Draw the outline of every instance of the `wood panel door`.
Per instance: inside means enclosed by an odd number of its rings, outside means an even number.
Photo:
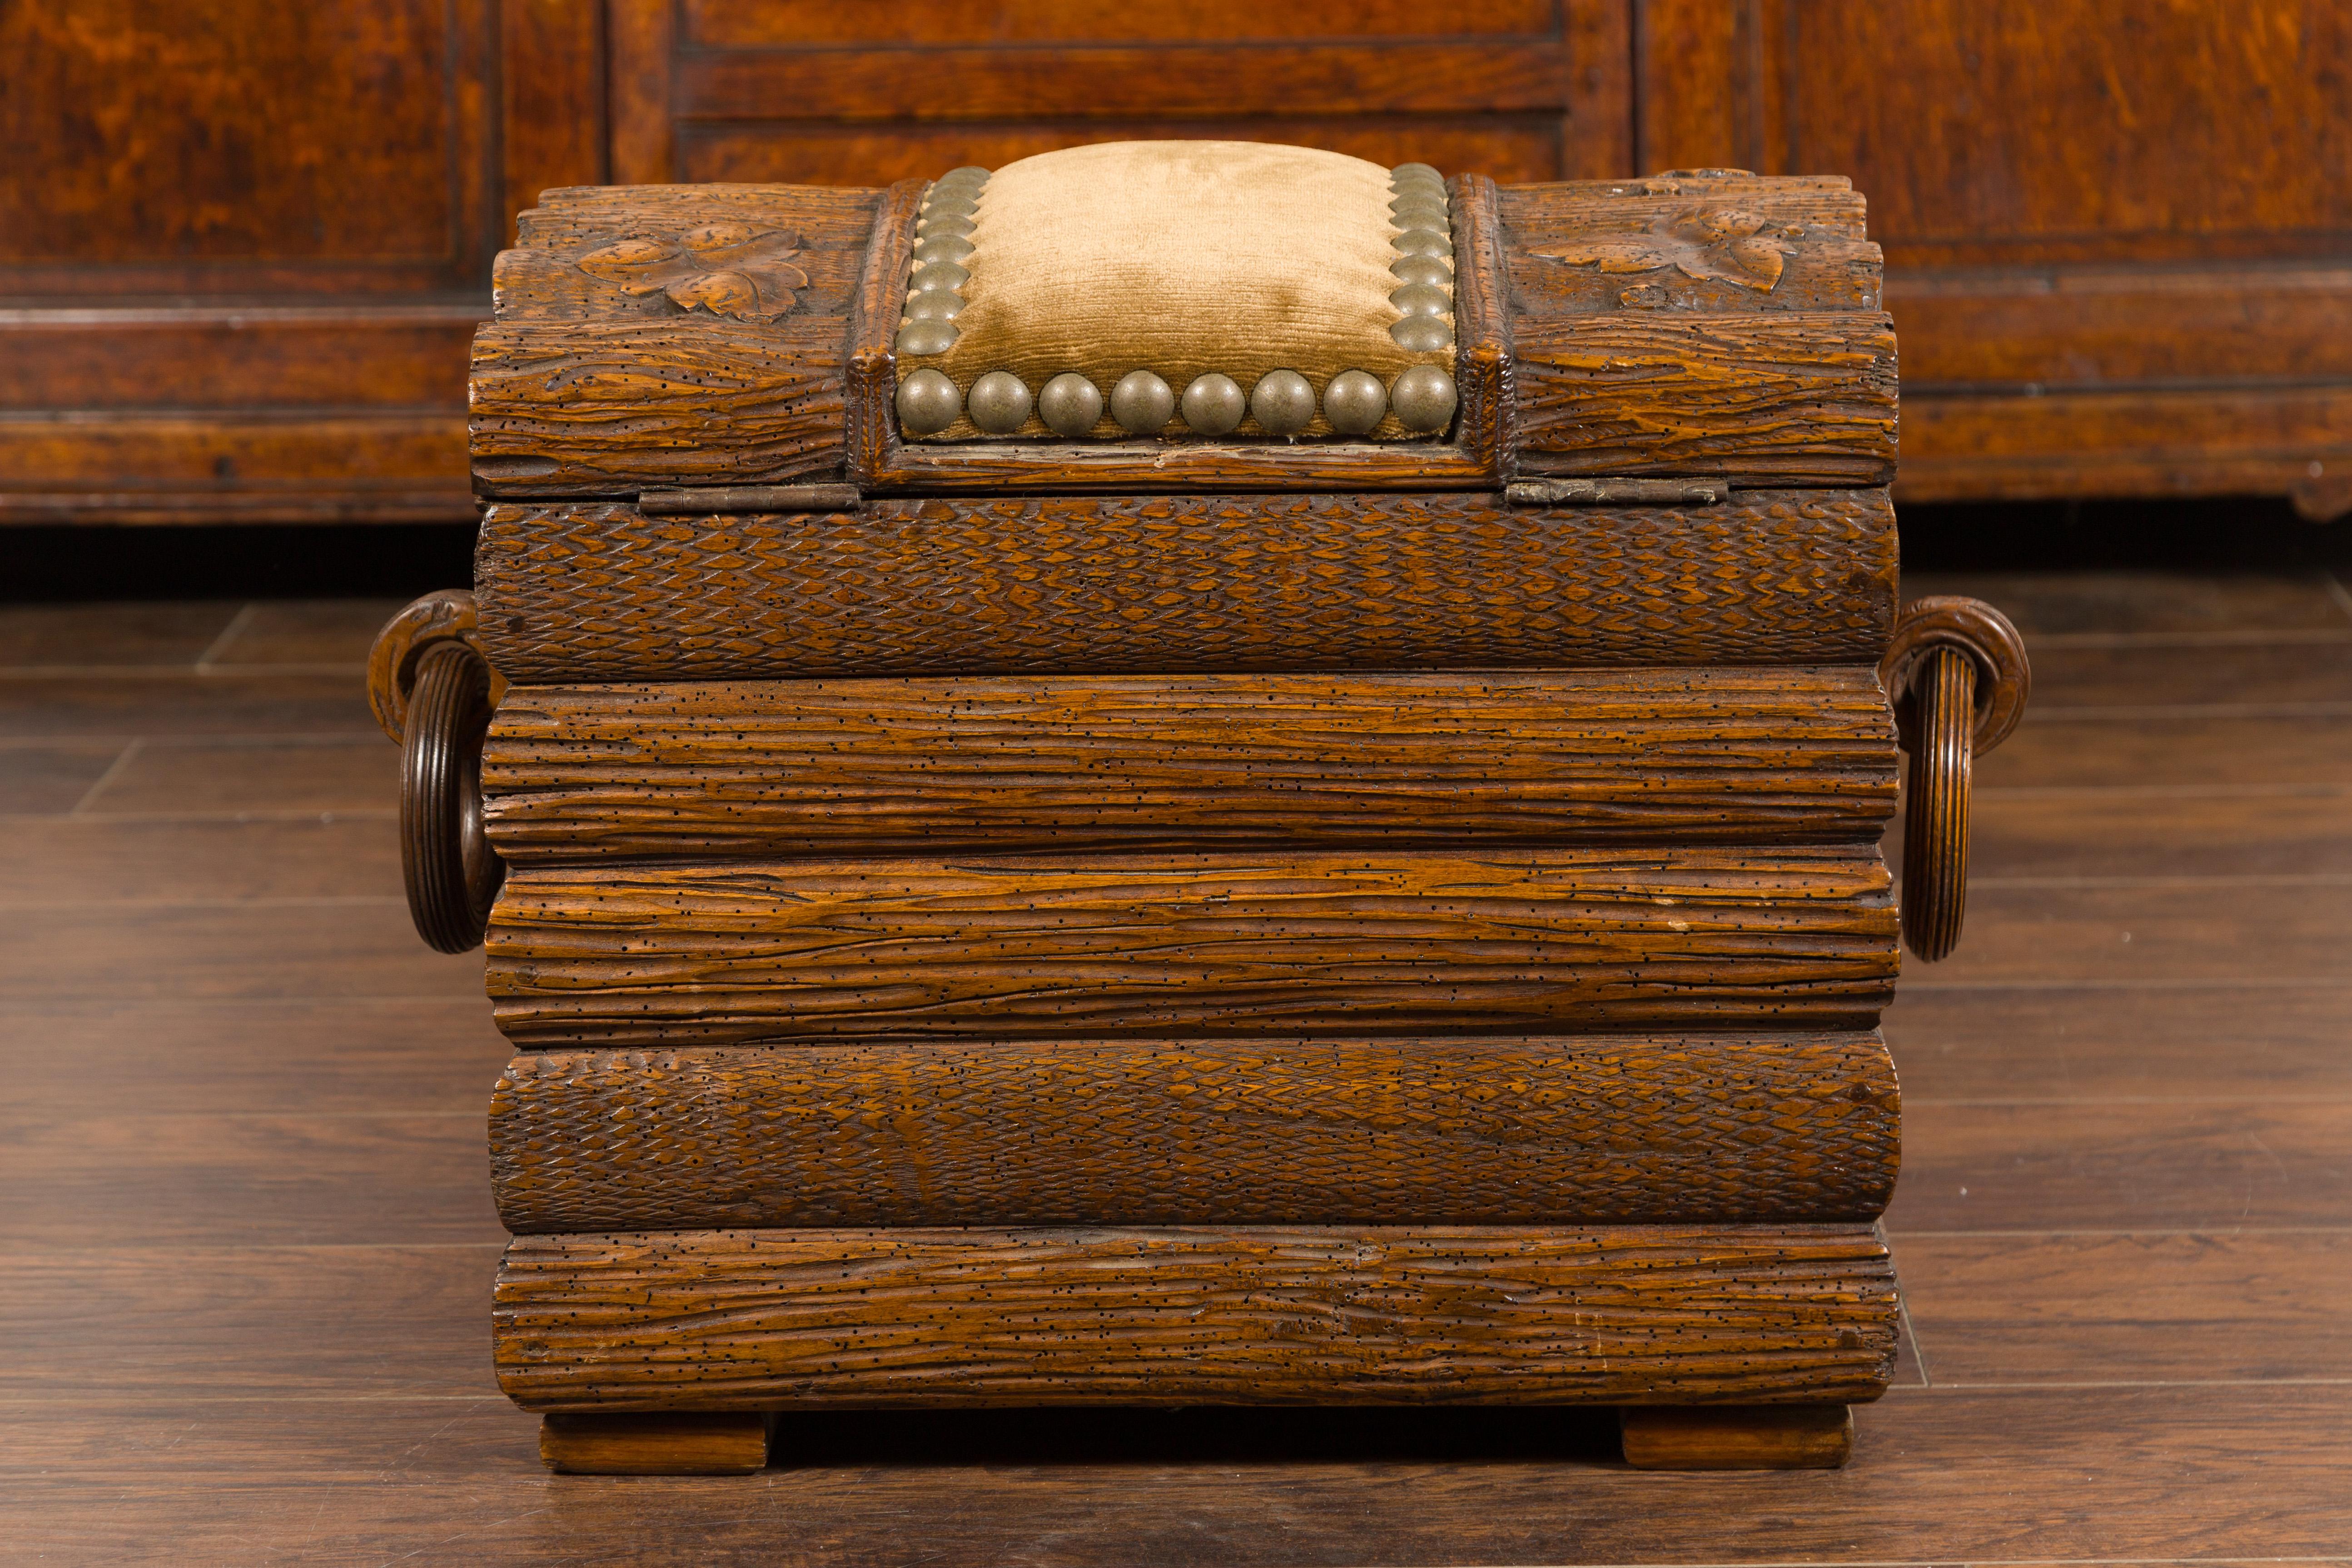
[[[613,0],[613,171],[621,183],[681,180],[874,184],[1094,142],[1165,137],[1251,140],[1319,146],[1389,163],[1417,158],[1509,181],[1612,176],[1630,166],[1626,0],[1472,0],[1434,10],[1423,0],[1197,0],[1169,7],[1076,0],[1054,5],[984,0],[953,5],[844,5],[838,0]]]
[[[330,0],[292,6],[258,0],[20,0],[0,9],[0,53],[8,79],[0,110],[11,165],[0,181],[0,521],[467,521],[474,515],[466,460],[465,374],[473,326],[487,313],[488,263],[511,233],[509,215],[543,185],[602,179],[601,6],[578,0]]]
[[[1637,161],[1644,166],[1735,164],[1777,173],[1846,173],[1867,196],[1903,353],[1902,499],[2288,492],[2314,517],[2352,510],[2352,7],[2326,0],[1641,0],[1637,16]]]
[[[21,0],[0,10],[1,122],[15,157],[0,182],[0,521],[469,520],[464,430],[465,346],[488,304],[488,262],[541,188],[570,184],[722,180],[867,184],[1117,136],[1230,136],[1322,145],[1389,163],[1413,156],[1509,180],[1614,177],[1679,166],[1848,174],[1869,198],[1904,353],[1903,498],[2292,492],[2315,516],[2352,506],[2352,11],[2326,0],[1471,0],[1433,16],[1421,0],[1206,0],[1156,10],[1089,0],[930,7],[815,0],[331,0],[290,9],[249,0]]]

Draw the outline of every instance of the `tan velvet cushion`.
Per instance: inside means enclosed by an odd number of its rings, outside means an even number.
[[[1386,385],[1411,365],[1452,366],[1451,347],[1415,353],[1398,346],[1389,331],[1403,313],[1389,298],[1397,289],[1390,170],[1329,151],[1232,142],[1142,142],[1097,144],[1035,155],[994,171],[977,197],[956,340],[944,353],[898,355],[900,378],[926,366],[940,369],[965,394],[986,373],[1009,370],[1035,395],[1058,374],[1084,374],[1108,399],[1118,380],[1138,368],[1155,372],[1179,395],[1196,376],[1222,372],[1247,393],[1266,373],[1286,368],[1303,374],[1318,396],[1309,437],[1333,434],[1320,409],[1325,385],[1342,371],[1364,370]],[[981,439],[970,418],[961,418],[931,439]],[[1373,439],[1408,437],[1392,413],[1371,434]],[[1052,437],[1034,413],[1016,436]],[[1107,408],[1094,437],[1121,437]],[[1263,437],[1253,419],[1234,434]]]

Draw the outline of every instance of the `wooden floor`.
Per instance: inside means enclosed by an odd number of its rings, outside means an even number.
[[[1911,967],[1888,1027],[1906,1088],[1906,1165],[1889,1224],[1910,1305],[1900,1387],[1859,1415],[1855,1462],[1843,1473],[1686,1476],[1629,1473],[1609,1457],[1608,1429],[1576,1415],[868,1417],[785,1429],[780,1465],[751,1479],[558,1479],[538,1466],[534,1424],[495,1394],[488,1360],[488,1289],[500,1242],[484,1167],[486,1093],[504,1057],[480,992],[480,958],[433,955],[409,931],[394,838],[394,752],[366,715],[359,664],[384,603],[0,609],[0,998],[6,1091],[0,1104],[0,1558],[10,1562],[859,1563],[1958,1563],[2352,1561],[2352,598],[2322,571],[1911,580],[1906,591],[1976,590],[2012,609],[2032,642],[2035,710],[1980,776],[1969,931],[1954,960]]]

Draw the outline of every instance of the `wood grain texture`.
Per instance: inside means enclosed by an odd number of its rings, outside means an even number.
[[[499,255],[494,275],[494,303],[499,320],[650,320],[686,323],[720,320],[707,311],[682,310],[657,292],[631,294],[614,278],[581,268],[580,260],[628,237],[667,241],[704,225],[734,224],[757,233],[790,233],[799,239],[790,261],[810,279],[793,303],[795,316],[843,316],[873,228],[879,193],[872,189],[779,184],[712,184],[564,187],[541,192],[539,206],[518,216],[518,246]]]
[[[327,406],[310,409],[46,411],[0,420],[0,521],[29,523],[185,524],[226,523],[464,522],[479,512],[464,479],[465,418],[457,410]]]
[[[17,174],[0,187],[0,295],[68,297],[444,295],[474,289],[499,238],[495,190],[497,5],[486,0],[384,0],[296,26],[266,0],[226,0],[201,8],[154,8],[137,0],[37,0],[0,12],[0,47],[11,62],[11,93],[0,117]]]
[[[515,1233],[824,1226],[1171,1224],[1496,1224],[1869,1220],[1885,1207],[1898,1161],[1898,1097],[1892,1062],[1876,1035],[1204,1042],[917,1043],[518,1055],[490,1102],[490,1159],[501,1220]]]
[[[1895,1282],[1884,1244],[1864,1225],[1700,1228],[1633,1226],[1572,1230],[1486,1227],[772,1230],[521,1237],[509,1249],[494,1298],[494,1352],[501,1387],[527,1410],[562,1411],[1111,1403],[1137,1405],[1723,1403],[1867,1401],[1885,1391],[1897,1338]]]
[[[674,0],[604,0],[607,32],[606,115],[610,136],[609,161],[613,178],[625,185],[642,185],[677,178],[676,134],[671,102],[677,7]]]
[[[1927,501],[2021,499],[2050,495],[2140,496],[2288,494],[2313,521],[2326,521],[2352,508],[2345,481],[2352,468],[2352,385],[2322,381],[2315,384],[2139,387],[1921,395],[1908,400],[1901,489],[1906,499]]]
[[[1429,15],[1419,0],[1307,0],[1276,10],[1249,0],[1205,0],[1181,9],[1140,10],[1092,0],[1043,12],[1018,0],[984,0],[955,9],[844,9],[827,0],[690,0],[686,8],[696,45],[715,49],[966,47],[993,44],[1058,45],[1320,42],[1341,37],[1391,42],[1419,39],[1428,32]],[[1453,36],[1504,42],[1549,33],[1557,24],[1549,0],[1476,0],[1447,15]]]
[[[1843,178],[1768,177],[1721,170],[1705,174],[1684,173],[1640,179],[1504,186],[1498,211],[1506,232],[1514,310],[1535,319],[1664,310],[1714,313],[1879,310],[1883,271],[1878,247],[1865,237],[1864,197]],[[1750,221],[1780,262],[1768,288],[1744,271],[1729,249],[1730,237]],[[1595,245],[1614,247],[1613,256],[1590,252]],[[1632,255],[1637,247],[1653,250],[1653,258]]]
[[[1297,115],[1247,103],[1228,115],[1183,121],[1149,115],[1077,121],[1040,119],[990,122],[910,120],[881,124],[817,121],[700,121],[686,126],[678,177],[705,181],[790,182],[861,185],[913,177],[927,179],[966,163],[998,169],[1020,158],[1064,148],[1122,140],[1229,140],[1310,147],[1360,157],[1387,168],[1404,161],[1422,161],[1445,171],[1470,170],[1507,181],[1546,181],[1559,173],[1564,153],[1559,119],[1548,115],[1486,115],[1471,110],[1402,119],[1346,114]]]
[[[1876,662],[1894,624],[1895,520],[1883,491],[1830,493],[1751,492],[1710,508],[1508,510],[1495,496],[1286,496],[876,501],[857,516],[644,518],[624,504],[493,505],[486,514],[475,574],[486,644],[495,666],[517,682],[1041,672],[1073,673]]]
[[[1456,7],[1441,17],[1386,0],[1353,5],[1311,0],[1270,10],[1223,0],[1151,14],[1090,3],[1045,7],[984,0],[947,16],[910,16],[905,7],[851,7],[837,13],[795,0],[784,5],[688,5],[679,10],[674,98],[666,83],[658,100],[675,129],[678,170],[689,178],[875,182],[931,174],[965,163],[992,167],[1057,146],[1139,138],[1268,141],[1329,149],[1390,166],[1407,159],[1518,180],[1558,178],[1566,161],[1602,161],[1591,173],[1621,173],[1624,108],[1607,95],[1622,81],[1623,33],[1583,14],[1612,9],[1585,0],[1566,8],[1509,0]]]
[[[1720,475],[1750,485],[1874,485],[1886,483],[1894,472],[1896,433],[1895,340],[1885,316],[1869,312],[1718,315],[1623,311],[1607,315],[1517,321],[1514,328],[1522,471],[1530,473]]]
[[[638,1046],[824,1038],[1557,1033],[1685,1026],[1869,1028],[1887,1001],[1897,963],[1887,875],[1874,847],[1778,849],[1639,848],[1528,852],[1235,855],[524,868],[509,877],[490,921],[488,985],[502,1030],[523,1046]]]
[[[2178,4],[2122,21],[2098,0],[2065,0],[2028,12],[1926,0],[1896,16],[1863,0],[1725,5],[1709,0],[1646,0],[1633,58],[1642,163],[1839,169],[1867,193],[1891,268],[1886,298],[1904,333],[1908,421],[1898,494],[1907,500],[1969,500],[2065,496],[2291,494],[2315,521],[2352,511],[2352,454],[2346,453],[2339,294],[2350,203],[2320,172],[2341,166],[2350,143],[2337,89],[2352,47],[2343,8],[2314,0]]]
[[[758,1412],[692,1414],[656,1412],[589,1415],[550,1414],[542,1420],[540,1457],[550,1470],[563,1475],[735,1475],[755,1473],[767,1464],[770,1420]]]
[[[719,321],[493,322],[478,333],[473,354],[470,445],[476,482],[483,494],[604,495],[660,484],[761,484],[836,478],[843,467],[842,318],[817,316],[751,328]]]
[[[1894,805],[1895,756],[1885,701],[1873,672],[1854,666],[1454,675],[1025,677],[516,688],[499,710],[483,754],[485,811],[493,844],[510,861],[970,851],[1031,846],[1059,850],[1571,841],[1867,843],[1880,837]]]
[[[1057,118],[1122,119],[1142,114],[1181,121],[1230,112],[1234,100],[1235,64],[1231,45],[1160,43],[1152,47],[1096,46],[1075,61],[1067,47],[929,47],[919,56],[925,87],[911,119],[1019,120],[1037,113],[1041,94],[1065,89],[1052,107]],[[1370,115],[1401,112],[1525,112],[1559,106],[1565,55],[1555,40],[1460,41],[1423,37],[1409,46],[1317,41],[1266,50],[1250,63],[1251,92],[1294,113]],[[902,51],[884,49],[697,51],[681,57],[676,89],[681,119],[732,121],[767,117],[787,103],[797,116],[836,122],[898,117],[891,110],[906,102],[908,62]]]
[[[1765,1470],[1836,1468],[1846,1463],[1853,1447],[1853,1416],[1843,1405],[1793,1405],[1627,1406],[1620,1414],[1624,1460],[1632,1468],[1657,1470]]]
[[[604,8],[570,0],[500,0],[499,9],[501,196],[510,235],[512,216],[535,205],[542,190],[598,184],[607,177],[610,140],[604,100],[607,68]]]

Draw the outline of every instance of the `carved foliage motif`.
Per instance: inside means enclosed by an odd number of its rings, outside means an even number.
[[[705,310],[715,315],[758,322],[774,321],[793,310],[799,289],[809,287],[808,274],[793,262],[800,256],[801,236],[789,230],[763,230],[743,223],[719,223],[689,229],[671,239],[626,238],[590,253],[577,262],[581,269],[637,296],[659,295],[681,311]]]
[[[1693,279],[1719,281],[1759,291],[1771,291],[1781,277],[1791,242],[1802,236],[1801,228],[1773,224],[1754,213],[1733,208],[1692,207],[1666,214],[1644,232],[1533,246],[1533,253],[1571,265],[1596,265],[1606,273],[1643,273],[1675,268]],[[1639,287],[1624,290],[1620,302],[1629,305],[1648,303],[1657,291]]]

